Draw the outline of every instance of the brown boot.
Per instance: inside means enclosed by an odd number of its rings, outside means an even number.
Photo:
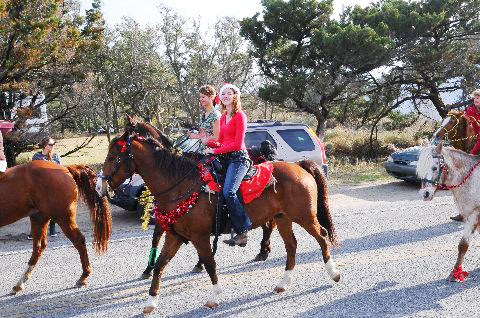
[[[463,221],[464,219],[462,215],[460,214],[457,215],[449,218],[452,220],[457,221]]]
[[[245,247],[248,239],[247,232],[244,232],[244,233],[236,235],[235,237],[227,240],[222,241],[225,243],[231,246],[239,245],[237,246]]]

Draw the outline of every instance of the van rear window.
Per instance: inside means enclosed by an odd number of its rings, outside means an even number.
[[[246,131],[245,142],[246,146],[249,150],[253,147],[261,148],[260,147],[261,143],[265,140],[269,140],[275,147],[276,149],[277,145],[275,141],[267,131],[257,130],[259,131],[247,132]]]
[[[305,130],[301,129],[289,129],[287,130],[277,130],[277,132],[280,136],[293,150],[297,152],[306,151],[311,151],[315,150],[315,146],[310,136]]]

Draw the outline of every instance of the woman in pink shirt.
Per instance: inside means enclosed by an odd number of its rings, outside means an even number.
[[[205,137],[201,141],[211,148],[206,148],[204,153],[224,156],[227,168],[223,190],[223,194],[227,203],[231,219],[234,229],[237,234],[234,238],[227,240],[223,242],[230,245],[239,245],[244,246],[247,242],[247,232],[251,229],[252,225],[251,221],[245,210],[245,206],[242,196],[237,194],[241,183],[251,164],[245,145],[245,137],[247,125],[247,117],[241,106],[240,95],[240,91],[238,87],[232,84],[225,84],[220,90],[221,110],[223,114],[220,120],[220,129],[218,141],[208,141]]]

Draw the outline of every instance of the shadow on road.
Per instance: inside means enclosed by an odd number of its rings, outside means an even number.
[[[409,200],[413,201],[422,199],[418,192],[420,188],[420,184],[401,181],[396,181],[396,182],[373,184],[369,183],[362,185],[337,185],[329,187],[329,194],[330,196],[339,194],[367,201],[378,202],[385,202],[405,201]],[[434,197],[446,197],[451,196],[451,191],[438,190]]]

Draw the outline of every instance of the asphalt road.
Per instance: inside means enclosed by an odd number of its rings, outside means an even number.
[[[219,277],[223,290],[218,308],[212,310],[204,307],[211,285],[207,273],[195,274],[188,273],[196,262],[196,254],[191,244],[183,246],[167,267],[161,287],[159,306],[151,316],[158,317],[414,317],[474,317],[480,312],[479,292],[480,272],[478,259],[479,243],[475,235],[465,259],[464,269],[471,272],[465,283],[450,283],[446,279],[454,264],[463,223],[449,221],[457,212],[449,191],[441,191],[431,203],[419,200],[418,187],[400,181],[387,184],[370,183],[358,186],[331,186],[329,197],[335,223],[342,245],[332,251],[342,276],[339,283],[332,282],[325,270],[318,245],[303,229],[295,226],[294,231],[298,241],[296,266],[292,285],[282,294],[271,293],[283,275],[286,255],[279,233],[275,231],[272,237],[273,251],[266,262],[251,263],[258,250],[262,230],[253,230],[247,248],[220,246],[216,258]],[[0,317],[140,317],[151,281],[138,279],[146,264],[150,246],[151,229],[146,232],[142,231],[136,217],[126,211],[114,209],[114,233],[107,255],[97,256],[89,245],[89,254],[93,269],[88,286],[80,289],[73,287],[82,272],[77,252],[68,242],[63,234],[51,240],[49,247],[43,255],[25,291],[14,296],[8,294],[25,269],[30,256],[31,242],[27,241],[28,219],[0,229]],[[79,211],[79,225],[91,243],[90,225],[85,211]]]

